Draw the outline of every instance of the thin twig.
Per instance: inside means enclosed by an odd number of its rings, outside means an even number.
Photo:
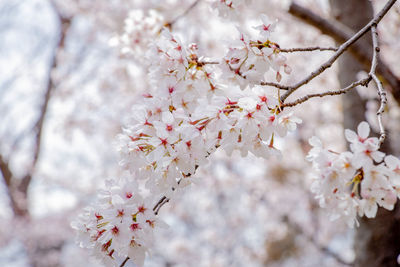
[[[164,195],[156,204],[153,208],[154,213],[157,215],[158,213],[159,208],[158,208],[161,203],[163,203],[165,199],[167,199],[166,195],[165,197]]]
[[[162,199],[162,200],[159,204],[156,209],[152,209],[154,210],[154,214],[157,215],[158,215],[159,211],[163,205],[164,205],[169,202],[170,199],[164,196]]]
[[[195,0],[184,12],[176,17],[171,21],[165,24],[165,26],[170,27],[174,24],[180,19],[187,15],[201,0]]]
[[[121,263],[120,267],[124,267],[127,262],[130,258],[128,257],[126,257],[124,261]]]
[[[287,97],[289,96],[299,88],[309,82],[313,79],[318,76],[327,69],[330,68],[335,61],[354,43],[359,39],[367,32],[368,32],[372,25],[377,25],[380,21],[389,10],[396,1],[397,0],[390,0],[378,14],[366,25],[359,31],[344,43],[340,45],[338,49],[331,57],[331,58],[324,63],[302,80],[295,84],[289,87],[289,89],[283,94],[281,98],[281,102],[284,102]]]
[[[386,137],[386,135],[382,120],[382,115],[385,110],[385,109],[387,102],[386,93],[383,87],[382,83],[379,79],[376,74],[376,69],[378,62],[378,55],[380,51],[378,40],[377,26],[378,25],[374,24],[371,27],[371,31],[373,43],[373,57],[371,65],[371,69],[369,74],[372,78],[376,84],[378,89],[378,95],[380,99],[380,106],[377,112],[377,116],[378,120],[380,134],[379,141],[379,145],[381,145],[384,141]]]
[[[292,87],[286,85],[278,84],[280,83],[268,82],[260,82],[260,85],[266,86],[270,86],[278,88],[284,90],[288,90]]]
[[[296,52],[303,52],[320,51],[336,51],[339,49],[336,47],[323,47],[315,46],[317,47],[313,47],[295,48],[290,48],[286,49],[282,48],[279,48],[279,52],[289,53]]]
[[[310,94],[300,98],[292,102],[284,103],[280,106],[283,107],[292,107],[305,102],[310,99],[316,97],[320,97],[338,95],[344,94],[346,93],[357,86],[361,85],[366,87],[371,79],[370,75],[369,77],[354,82],[346,87],[341,89],[337,90],[328,91],[321,93]]]
[[[200,61],[199,60],[198,65],[216,65],[221,63],[217,61],[216,61]]]
[[[335,20],[329,20],[322,17],[306,8],[299,5],[294,2],[292,2],[289,8],[289,13],[294,16],[300,19],[306,23],[319,29],[322,33],[330,36],[338,43],[342,43],[351,38],[354,34],[353,30],[352,30],[345,25]],[[384,62],[378,59],[377,73],[383,80],[383,82],[389,84],[392,89],[392,93],[397,102],[400,104],[400,80]],[[357,42],[349,47],[349,52],[361,63],[369,70],[372,59],[372,56],[370,52],[370,46],[363,42]]]

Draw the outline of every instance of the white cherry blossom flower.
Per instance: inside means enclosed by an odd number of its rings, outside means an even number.
[[[266,41],[270,36],[272,31],[273,32],[275,30],[277,22],[279,22],[276,20],[271,22],[271,20],[265,14],[261,14],[260,17],[262,24],[256,27],[253,27],[257,30],[259,30],[261,36],[265,38]]]

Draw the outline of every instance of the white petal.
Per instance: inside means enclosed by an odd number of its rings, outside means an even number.
[[[145,249],[141,247],[135,247],[129,249],[128,255],[137,266],[142,266],[144,265],[145,255]]]
[[[345,131],[345,136],[347,140],[348,141],[353,143],[357,141],[358,139],[357,135],[354,131],[347,129]]]
[[[371,153],[371,156],[375,161],[376,162],[378,163],[382,161],[385,155],[385,153],[379,151],[375,151]]]
[[[263,14],[261,14],[260,17],[261,20],[264,25],[266,25],[271,24],[270,20],[267,15]]]
[[[167,111],[166,111],[162,113],[162,120],[164,123],[171,124],[174,122],[174,117],[171,112]]]
[[[366,207],[365,208],[365,213],[366,217],[370,218],[374,218],[376,215],[378,207],[376,203],[377,202],[372,202],[374,203],[367,203]]]
[[[400,160],[396,157],[392,155],[389,155],[385,157],[385,162],[388,167],[392,170],[396,169],[396,167],[400,166]]]
[[[314,136],[313,136],[308,140],[310,145],[314,147],[322,147],[322,143],[320,139],[318,137]]]
[[[366,139],[369,135],[370,131],[370,127],[368,123],[364,121],[362,122],[358,125],[358,134],[361,138]]]

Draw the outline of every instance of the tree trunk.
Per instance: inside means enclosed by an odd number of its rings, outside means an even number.
[[[380,267],[399,266],[397,263],[397,257],[400,252],[400,209],[398,204],[394,211],[389,211],[379,208],[376,218],[372,219],[365,218],[360,219],[360,226],[356,230],[354,245],[356,255],[355,264],[356,267]],[[330,0],[332,16],[356,32],[369,22],[373,15],[373,11],[372,6],[369,0]],[[355,90],[354,90],[342,97],[344,121],[344,128],[355,130],[360,122],[365,120],[365,101],[363,101]],[[359,71],[363,70],[363,66],[357,62],[351,54],[347,52],[339,59],[339,79],[341,87],[344,87],[357,79],[356,76]],[[392,153],[388,138],[381,150],[387,153]],[[371,34],[367,34],[357,42],[365,42],[371,45]]]

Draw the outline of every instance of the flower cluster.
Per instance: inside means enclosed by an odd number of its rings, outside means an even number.
[[[139,180],[152,195],[152,199],[164,196],[171,199],[176,193],[190,183],[197,168],[205,164],[209,155],[218,148],[223,149],[229,154],[236,149],[245,157],[249,152],[257,156],[267,158],[270,154],[279,155],[279,150],[274,146],[277,136],[285,137],[289,131],[294,131],[301,121],[291,113],[281,109],[278,94],[267,93],[262,86],[249,86],[242,90],[238,85],[232,85],[227,88],[216,82],[217,64],[200,55],[196,44],[184,45],[177,36],[172,35],[169,31],[163,30],[146,55],[148,62],[151,62],[148,75],[152,86],[147,90],[138,104],[133,107],[131,120],[128,125],[118,137],[118,149],[122,156],[121,164],[132,176],[128,180]],[[142,204],[139,192],[132,193],[136,198],[130,199],[124,185],[112,185],[110,189],[100,197],[105,200],[104,204],[91,209],[84,216],[83,222],[77,223],[89,241],[84,246],[93,248],[108,260],[113,259],[114,254],[127,255],[134,260],[136,264],[140,264],[150,243],[146,243],[146,237],[151,240],[153,225],[145,222],[156,222],[151,215],[152,210],[146,203],[144,214],[139,211]],[[127,219],[119,220],[118,214],[118,210],[127,211]],[[113,231],[114,227],[119,227],[118,231],[124,238],[115,236]]]
[[[84,214],[81,215],[78,220],[72,223],[72,227],[77,230],[79,234],[78,239],[80,242],[81,247],[90,248],[94,256],[108,266],[118,265],[115,259],[124,258],[128,256],[135,261],[136,264],[143,265],[146,253],[152,245],[154,229],[166,226],[162,221],[155,217],[152,208],[153,203],[150,198],[143,198],[139,192],[137,184],[130,178],[124,177],[118,181],[114,180],[107,181],[107,189],[99,192],[98,199],[96,204],[86,209]]]
[[[149,44],[155,39],[162,28],[164,19],[156,10],[149,10],[146,12],[140,9],[130,10],[128,17],[125,20],[124,33],[120,36],[119,41],[122,53],[132,56],[135,58],[139,59],[148,49]]]
[[[134,107],[135,114],[130,127],[124,130],[124,134],[120,135],[120,150],[124,156],[123,164],[132,172],[139,173],[138,177],[146,179],[148,188],[155,193],[170,194],[183,180],[187,181],[194,172],[197,166],[204,164],[209,154],[219,147],[230,153],[234,150],[240,150],[244,157],[249,152],[262,157],[266,157],[271,153],[276,154],[277,150],[274,146],[274,135],[286,136],[288,130],[293,131],[301,120],[288,113],[281,111],[279,107],[279,102],[277,98],[265,92],[262,87],[256,86],[242,91],[236,87],[225,89],[216,84],[213,77],[211,66],[199,56],[195,44],[185,48],[179,40],[164,30],[163,37],[154,49],[155,56],[151,74],[156,91],[147,93],[143,99],[143,103]]]
[[[249,4],[250,0],[216,0],[211,3],[211,7],[214,9],[218,10],[218,14],[222,17],[225,18],[229,18],[234,17],[238,14],[236,12],[239,7],[244,6]]]
[[[331,214],[331,219],[343,218],[351,227],[357,222],[357,215],[361,217],[365,215],[366,217],[371,218],[375,217],[379,206],[389,210],[392,210],[400,194],[400,160],[392,155],[386,155],[379,151],[379,143],[378,138],[373,137],[369,137],[370,128],[367,122],[361,122],[358,127],[358,132],[356,133],[350,130],[345,130],[345,137],[350,143],[350,150],[342,153],[337,153],[323,148],[321,141],[316,137],[312,137],[309,142],[313,147],[309,153],[308,160],[312,161],[317,174],[313,184],[312,189],[319,201],[321,207],[327,208]]]
[[[276,21],[271,23],[266,15],[261,15],[262,24],[254,28],[259,31],[259,36],[258,40],[251,40],[243,33],[240,34],[240,39],[231,43],[228,52],[224,58],[226,71],[225,71],[227,79],[237,81],[244,89],[248,84],[259,83],[265,79],[265,75],[268,70],[272,69],[276,74],[275,76],[277,81],[280,82],[282,78],[281,68],[286,74],[290,74],[291,70],[290,66],[286,64],[286,57],[281,54],[279,45],[269,39],[271,34],[274,30],[276,25]]]

